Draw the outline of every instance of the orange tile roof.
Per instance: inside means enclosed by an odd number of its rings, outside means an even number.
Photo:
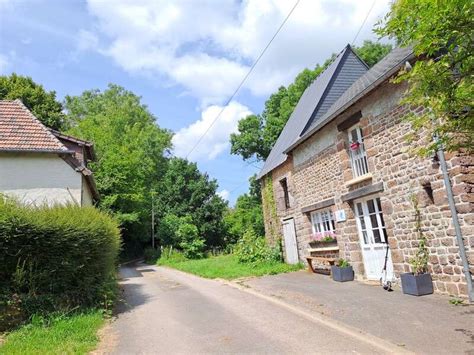
[[[52,134],[47,127],[42,124],[19,99],[13,101],[7,100],[0,100],[0,151],[26,151],[49,152],[61,153],[69,151],[66,146],[59,141],[59,139]]]

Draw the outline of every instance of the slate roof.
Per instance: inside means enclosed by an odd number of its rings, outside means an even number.
[[[338,55],[334,60],[313,82],[304,92],[285,126],[266,160],[264,165],[257,178],[261,178],[268,173],[286,161],[287,156],[284,151],[292,145],[300,136],[306,130],[314,126],[344,91],[356,80],[368,70],[367,66],[353,51],[349,44]]]
[[[376,64],[350,86],[315,124],[302,135],[295,140],[285,151],[285,154],[289,152],[308,138],[359,100],[376,88],[382,83],[399,71],[406,61],[410,61],[415,57],[411,47],[403,48],[399,47],[394,49],[385,57]]]
[[[26,108],[20,100],[0,100],[0,151],[33,151],[40,152],[63,153],[70,152],[67,148]]]

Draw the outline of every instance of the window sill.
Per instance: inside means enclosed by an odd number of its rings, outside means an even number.
[[[371,173],[368,173],[361,176],[350,180],[345,183],[345,186],[348,187],[353,185],[359,183],[369,180],[371,180],[373,177]]]

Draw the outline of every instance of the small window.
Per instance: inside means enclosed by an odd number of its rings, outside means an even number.
[[[331,210],[322,210],[324,211],[312,212],[311,214],[312,230],[314,234],[318,233],[333,232],[335,231],[335,227],[333,215]]]
[[[290,204],[288,188],[287,179],[285,178],[281,180],[280,179],[280,184],[281,184],[284,196],[285,209],[286,208],[290,208]]]
[[[354,177],[356,178],[368,173],[368,165],[366,152],[364,147],[364,143],[361,128],[357,126],[349,130],[348,134],[349,136],[349,146],[351,162]]]

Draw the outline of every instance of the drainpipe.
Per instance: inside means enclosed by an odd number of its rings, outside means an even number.
[[[442,172],[447,195],[449,207],[451,212],[454,227],[457,241],[459,249],[459,253],[463,264],[464,274],[466,279],[468,292],[469,301],[472,303],[474,302],[474,295],[472,281],[472,277],[470,271],[463,239],[454,200],[451,183],[449,178],[444,152],[441,146],[437,152],[437,154]]]

